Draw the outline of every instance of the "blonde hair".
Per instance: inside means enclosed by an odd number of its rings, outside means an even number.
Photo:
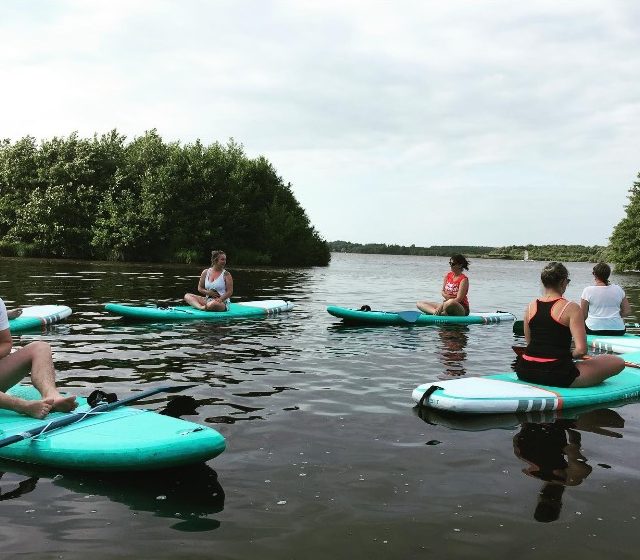
[[[214,265],[220,255],[224,254],[226,253],[222,250],[212,250],[211,255],[211,264]]]

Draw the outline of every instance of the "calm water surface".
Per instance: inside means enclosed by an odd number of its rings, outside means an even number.
[[[293,300],[294,312],[263,320],[220,323],[134,324],[104,314],[103,305],[110,301],[139,304],[179,297],[195,288],[201,267],[2,259],[0,263],[0,295],[10,305],[67,303],[75,312],[66,322],[39,333],[13,337],[17,346],[42,337],[54,346],[60,385],[82,396],[99,387],[122,396],[163,383],[197,383],[184,407],[182,418],[214,427],[227,438],[227,451],[204,466],[164,473],[114,476],[40,470],[0,463],[0,534],[4,558],[246,558],[256,554],[263,559],[304,558],[533,558],[577,555],[582,559],[601,558],[615,549],[617,558],[635,558],[640,519],[637,450],[640,438],[640,407],[635,403],[585,412],[576,419],[497,417],[467,419],[416,412],[409,394],[417,384],[430,380],[508,371],[513,360],[511,324],[454,328],[430,327],[346,328],[324,311],[327,304],[394,310],[413,309],[416,299],[437,298],[448,259],[335,254],[328,269],[236,269],[229,255],[238,301],[272,298]],[[473,260],[470,273],[472,311],[507,310],[521,317],[527,301],[540,291],[538,279],[543,263]],[[578,300],[583,286],[591,282],[591,265],[572,263],[569,297]],[[640,322],[640,277],[626,274],[612,279],[625,288]],[[146,403],[153,410],[164,410],[173,398],[161,395]]]

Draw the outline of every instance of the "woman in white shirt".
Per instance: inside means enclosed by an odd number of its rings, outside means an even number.
[[[581,298],[581,306],[585,319],[587,334],[608,335],[613,336],[625,334],[624,317],[630,313],[631,309],[623,289],[618,285],[608,283],[611,270],[608,264],[601,262],[593,266],[593,274],[595,281],[595,285],[589,286],[584,289]]]

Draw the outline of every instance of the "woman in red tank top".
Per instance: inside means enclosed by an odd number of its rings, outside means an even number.
[[[437,315],[451,315],[464,316],[469,315],[469,304],[467,296],[469,288],[469,281],[467,276],[462,272],[469,269],[469,263],[465,257],[459,253],[450,258],[449,264],[452,270],[445,275],[442,287],[441,294],[443,298],[442,302],[419,301],[416,305],[423,313]]]

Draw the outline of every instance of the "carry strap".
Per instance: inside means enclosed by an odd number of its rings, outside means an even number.
[[[429,398],[436,390],[443,389],[442,387],[435,385],[431,385],[425,392],[420,399],[417,404],[418,408],[424,406],[425,401],[429,402],[428,401]]]

